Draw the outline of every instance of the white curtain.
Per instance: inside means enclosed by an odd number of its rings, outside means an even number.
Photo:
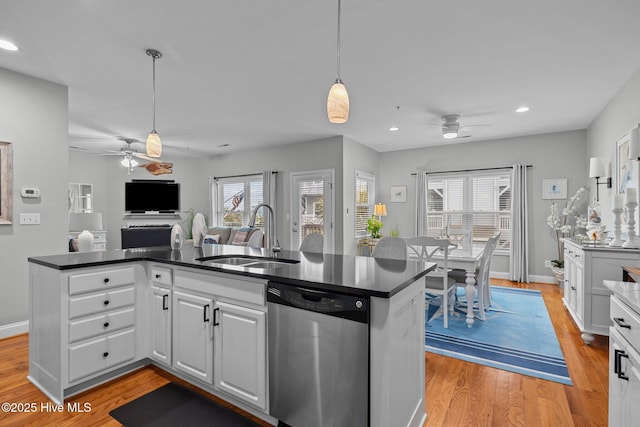
[[[427,175],[425,171],[419,170],[416,175],[416,212],[415,235],[420,236],[426,235],[425,231],[426,213],[426,199],[427,179]]]
[[[213,177],[209,177],[210,190],[209,192],[210,202],[210,206],[211,210],[209,218],[210,226],[215,227],[220,225],[219,221],[219,217],[218,213],[221,211],[221,207],[218,206],[218,196],[217,198],[218,190],[218,181]]]
[[[526,177],[527,165],[513,165],[512,176],[512,184],[511,207],[512,214],[511,231],[511,249],[509,269],[509,280],[528,283],[529,279],[528,262],[529,262],[528,243],[528,219],[527,175]]]

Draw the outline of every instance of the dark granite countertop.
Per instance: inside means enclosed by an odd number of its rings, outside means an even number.
[[[149,261],[205,270],[259,278],[321,290],[346,293],[361,296],[391,297],[436,267],[435,264],[416,261],[403,261],[344,255],[306,253],[295,251],[282,251],[276,254],[267,250],[228,245],[206,245],[202,248],[195,248],[190,244],[185,244],[180,251],[174,251],[167,247],[157,247],[61,254],[55,255],[28,257],[29,262],[60,270],[66,270],[116,264],[135,261]],[[248,255],[299,261],[299,263],[272,266],[265,268],[255,268],[232,265],[224,266],[207,261],[200,261],[196,259],[215,255]]]

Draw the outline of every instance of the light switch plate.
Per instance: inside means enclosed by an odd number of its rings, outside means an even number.
[[[20,213],[20,224],[23,225],[39,225],[40,223],[40,213]]]

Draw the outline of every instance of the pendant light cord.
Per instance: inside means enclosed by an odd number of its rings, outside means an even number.
[[[155,70],[156,54],[152,55],[153,61],[153,98],[152,96],[153,102],[153,132],[156,132],[156,98],[155,93],[156,81]]]
[[[337,42],[337,82],[341,82],[340,75],[340,42],[341,34],[340,36],[341,22],[341,0],[338,0],[338,15]]]

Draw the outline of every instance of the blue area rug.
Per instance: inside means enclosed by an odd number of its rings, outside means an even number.
[[[426,351],[527,375],[570,385],[571,381],[566,364],[540,291],[492,286],[492,305],[485,322],[476,318],[472,328],[468,328],[465,321],[466,310],[456,308],[455,316],[449,316],[449,327],[444,329],[442,316],[429,320],[439,307],[431,303],[426,311],[427,321],[425,343]],[[457,293],[459,302],[465,303],[464,289],[458,289]],[[427,303],[431,299],[427,295]]]

